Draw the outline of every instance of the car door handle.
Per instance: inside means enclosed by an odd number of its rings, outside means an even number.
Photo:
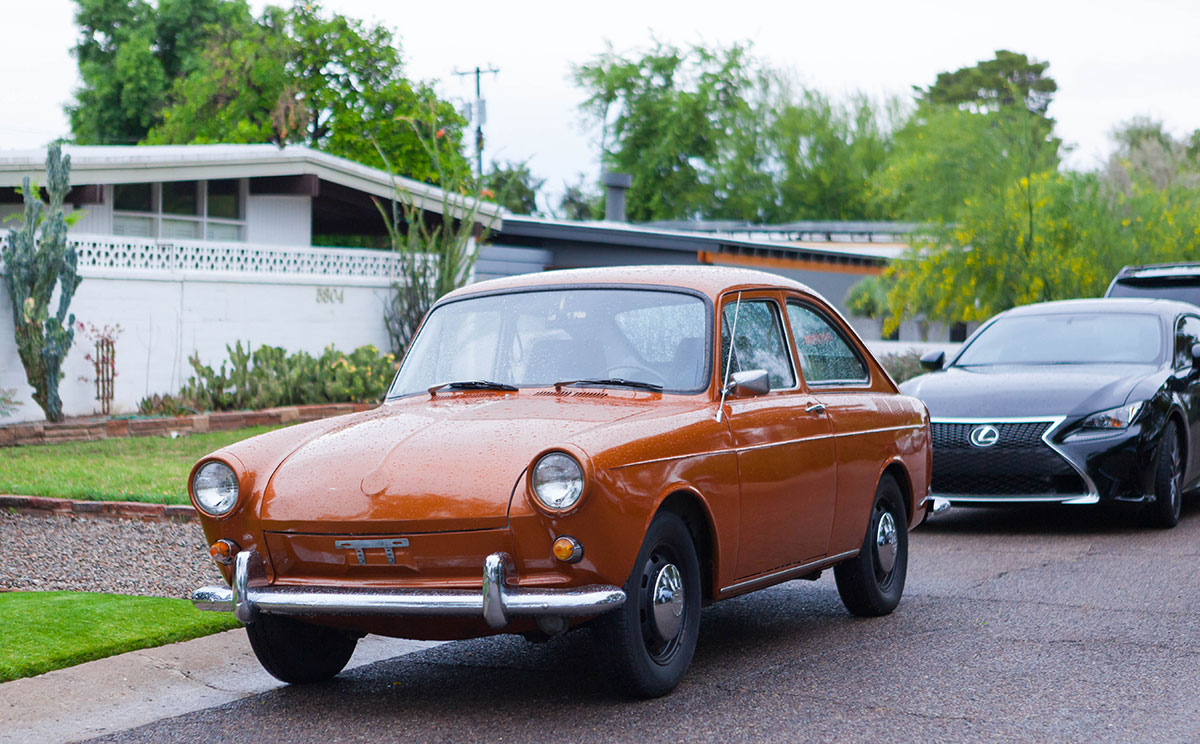
[[[826,406],[822,403],[817,402],[809,404],[805,409],[805,412],[810,413],[822,413],[826,411]]]

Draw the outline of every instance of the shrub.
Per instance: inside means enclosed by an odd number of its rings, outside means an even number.
[[[0,388],[0,416],[5,416],[15,411],[21,404],[19,401],[15,400],[16,389],[6,389]]]
[[[921,351],[915,349],[911,349],[903,352],[880,355],[876,358],[897,384],[906,380],[921,374],[925,371],[920,364]]]
[[[203,364],[195,354],[189,360],[195,372],[176,399],[166,395],[162,400],[164,407],[173,404],[207,410],[263,409],[279,406],[347,402],[378,402],[386,392],[397,366],[395,355],[381,353],[372,345],[362,346],[348,354],[329,346],[317,358],[303,351],[288,355],[283,348],[264,345],[252,352],[239,341],[233,346],[227,346],[229,363],[222,362],[219,371]]]

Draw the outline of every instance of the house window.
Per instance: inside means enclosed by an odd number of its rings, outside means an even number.
[[[222,179],[209,181],[179,181],[158,183],[118,184],[113,187],[113,231],[116,235],[182,240],[240,241],[244,239],[246,179]]]

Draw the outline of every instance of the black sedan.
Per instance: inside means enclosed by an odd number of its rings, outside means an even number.
[[[930,410],[933,442],[932,496],[962,504],[998,504],[1044,502],[1081,504],[1115,501],[1142,503],[1150,525],[1173,527],[1179,520],[1182,493],[1198,485],[1200,474],[1200,408],[1200,306],[1168,300],[1102,299],[1061,301],[1024,306],[997,315],[980,327],[947,363],[941,351],[926,356],[921,363],[935,371],[904,382],[901,391],[922,399]]]

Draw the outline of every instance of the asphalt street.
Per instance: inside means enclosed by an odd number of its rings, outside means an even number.
[[[579,742],[708,741],[837,741],[841,742],[1080,741],[1195,742],[1200,735],[1200,503],[1193,497],[1178,528],[1162,532],[1131,525],[1130,514],[1061,507],[1013,511],[956,509],[913,532],[906,597],[892,616],[868,620],[853,618],[842,609],[830,571],[817,582],[797,581],[716,605],[703,611],[700,645],[689,674],[674,694],[651,702],[623,699],[598,675],[589,633],[577,632],[541,645],[510,637],[449,643],[352,669],[320,686],[281,688],[95,740],[109,742],[249,742],[510,741]]]

